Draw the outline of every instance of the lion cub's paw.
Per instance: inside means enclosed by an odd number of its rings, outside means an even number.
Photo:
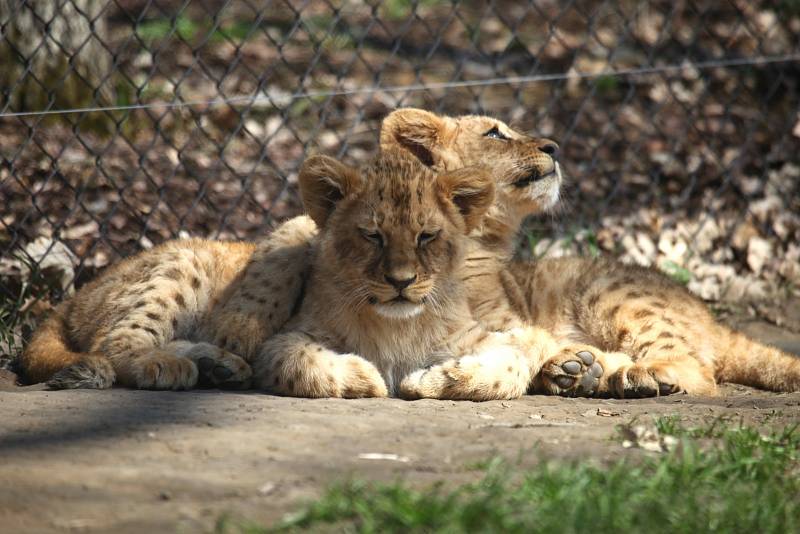
[[[259,380],[259,386],[271,393],[288,396],[319,398],[331,397],[348,398],[388,397],[388,389],[378,369],[370,362],[359,356],[351,354],[340,354],[323,350],[314,355],[312,364],[301,370],[292,365],[279,362],[273,366],[268,376]]]
[[[250,387],[252,375],[252,370],[249,364],[242,358],[221,348],[213,347],[213,350],[205,350],[192,359],[196,362],[199,372],[199,385],[206,387],[214,387],[224,389],[246,389]]]
[[[198,370],[196,365],[189,359],[177,356],[170,352],[156,349],[147,354],[134,359],[130,364],[128,373],[132,378],[133,386],[142,389],[165,390],[184,390],[193,388],[198,382]]]
[[[472,355],[450,360],[428,368],[415,371],[403,379],[399,387],[399,395],[403,398],[411,400],[425,398],[479,401],[513,399],[522,396],[525,392],[529,375],[527,366],[520,358],[498,351],[497,354],[484,353],[477,355]]]
[[[547,360],[534,380],[534,391],[543,393],[574,397],[589,397],[597,393],[601,385],[601,380],[604,375],[604,368],[593,352],[584,348],[567,347],[558,354]]]
[[[668,369],[659,376],[650,369],[648,365],[641,363],[621,368],[610,377],[609,386],[614,395],[619,398],[642,398],[662,396],[668,395],[682,391],[679,384],[679,380]]]
[[[56,390],[81,388],[94,389],[102,389],[111,388],[117,376],[110,361],[102,355],[90,354],[85,356],[78,362],[65,368],[54,374],[46,384],[48,388]]]
[[[245,389],[251,386],[252,370],[250,365],[241,357],[215,345],[205,342],[193,342],[185,340],[175,340],[166,345],[163,350],[167,351],[192,361],[199,370],[197,384],[203,387],[214,387],[226,389]]]
[[[655,362],[642,361],[630,366],[625,366],[616,371],[609,379],[609,390],[618,398],[638,398],[662,396],[683,392],[696,395],[707,395],[712,396],[717,393],[716,384],[712,375],[706,370],[699,368],[695,361],[679,362],[668,361],[664,362]]]
[[[337,365],[333,366],[345,371],[337,378],[337,390],[341,397],[348,398],[373,397],[388,397],[388,390],[385,381],[376,367],[368,361],[356,355],[337,355]]]

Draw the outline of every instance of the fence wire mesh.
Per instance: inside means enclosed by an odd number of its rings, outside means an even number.
[[[418,106],[446,114],[485,113],[560,143],[567,182],[564,208],[554,217],[531,221],[522,235],[523,255],[606,254],[664,269],[705,298],[762,298],[800,285],[800,97],[800,4],[797,0],[765,1],[498,0],[477,2],[430,0],[341,1],[153,0],[0,0],[0,199],[0,294],[3,326],[13,325],[13,341],[19,341],[20,326],[115,260],[165,240],[188,235],[229,239],[257,239],[278,222],[299,212],[295,172],[308,152],[325,152],[356,163],[375,151],[381,117],[399,106]],[[69,109],[71,113],[23,114]]]

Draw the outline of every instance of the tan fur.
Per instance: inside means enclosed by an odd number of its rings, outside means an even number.
[[[268,339],[253,362],[255,384],[269,392],[304,397],[361,397],[397,394],[407,398],[425,397],[480,400],[514,398],[524,394],[544,355],[555,352],[548,335],[535,328],[518,328],[503,332],[488,332],[472,318],[460,272],[465,254],[474,242],[465,235],[480,222],[493,201],[493,182],[487,170],[467,168],[437,176],[405,151],[386,149],[368,166],[358,171],[324,156],[311,157],[302,167],[299,180],[304,205],[321,230],[314,242],[310,276],[302,307],[283,332]]]
[[[482,163],[493,169],[498,185],[498,201],[475,234],[483,245],[490,246],[497,256],[467,263],[470,303],[475,316],[496,328],[516,324],[508,315],[508,308],[525,323],[534,324],[550,332],[563,348],[561,354],[547,361],[533,383],[535,392],[575,394],[575,389],[557,385],[566,378],[562,364],[575,359],[575,350],[583,343],[605,369],[598,393],[620,397],[661,395],[681,391],[702,395],[715,395],[717,382],[732,382],[779,391],[800,390],[800,359],[753,341],[717,323],[702,301],[658,271],[623,265],[615,261],[566,258],[531,263],[517,260],[497,262],[511,246],[513,236],[525,216],[542,211],[547,205],[529,201],[532,195],[547,199],[548,185],[546,181],[530,191],[507,187],[515,178],[514,169],[523,161],[528,161],[547,140],[531,140],[527,143],[492,142],[479,135],[494,124],[512,140],[527,138],[490,117],[441,117],[419,110],[399,110],[385,119],[380,140],[385,147],[396,141],[442,171]],[[494,292],[498,284],[504,288],[504,295]]]
[[[472,264],[474,283],[470,285],[471,305],[476,316],[498,328],[509,322],[505,298],[517,316],[552,333],[559,344],[587,344],[604,367],[599,393],[621,397],[658,395],[682,391],[702,395],[715,395],[717,382],[732,382],[779,391],[800,390],[800,359],[753,341],[717,323],[703,302],[658,271],[623,265],[614,261],[577,258],[562,258],[531,263],[517,260],[505,262],[498,281],[496,257]],[[493,143],[476,135],[495,123],[510,139],[525,138],[496,120],[483,117],[447,118],[416,110],[399,110],[385,119],[381,144],[390,144],[393,139],[414,151],[439,169],[454,169],[464,165],[487,164],[494,170],[499,192],[495,210],[488,215],[480,236],[482,243],[498,245],[492,249],[499,253],[510,243],[523,217],[541,211],[543,206],[532,203],[519,191],[505,187],[517,162],[527,158],[514,143]],[[556,383],[564,374],[560,361],[574,361],[574,351],[569,349],[546,363],[534,382],[536,392],[573,394]],[[505,288],[505,296],[492,292],[499,282]],[[401,126],[391,127],[392,115]],[[529,152],[535,151],[531,142]]]
[[[309,243],[317,228],[308,216],[300,216],[286,223],[259,245],[245,244],[224,244],[201,241],[175,241],[142,253],[106,271],[98,280],[84,288],[40,327],[23,356],[23,367],[30,381],[50,380],[53,387],[109,387],[116,377],[108,362],[116,361],[124,376],[119,383],[144,388],[158,383],[131,372],[123,362],[144,348],[154,348],[169,341],[169,325],[161,324],[166,317],[158,314],[156,319],[138,313],[139,325],[164,331],[164,336],[136,344],[135,351],[120,351],[111,346],[111,353],[86,354],[91,344],[86,338],[106,339],[105,351],[108,337],[125,339],[132,334],[120,317],[106,328],[98,329],[94,321],[94,315],[106,316],[107,310],[127,311],[131,294],[114,289],[120,281],[119,271],[139,273],[142,281],[137,289],[151,276],[161,279],[161,273],[151,265],[160,265],[171,272],[184,272],[186,268],[179,259],[181,249],[188,253],[215,251],[214,267],[228,273],[212,282],[204,280],[215,292],[214,298],[202,301],[203,316],[185,332],[249,360],[262,342],[284,324],[300,300],[309,265]],[[514,186],[510,181],[498,183],[498,194],[502,199],[515,194],[531,195],[525,202],[537,209],[543,209],[554,201],[553,194],[557,194],[560,178],[553,160],[538,148],[554,143],[525,137],[502,126],[504,133],[523,140],[517,160],[504,176],[520,179],[550,175],[525,188]],[[510,217],[496,202],[491,208],[491,225],[487,217],[473,232],[476,237],[487,235],[485,243],[499,251],[508,246],[502,242],[498,248],[496,235],[506,234],[518,224],[519,212]],[[179,278],[165,285],[162,281],[139,295],[145,310],[161,308],[160,295],[168,290],[192,293],[193,289],[185,286],[188,279]],[[381,136],[388,136],[385,145],[397,146],[390,134],[406,127],[400,119],[417,113],[428,114],[419,110],[403,110],[388,116]],[[482,137],[478,130],[496,124],[490,118],[466,117],[455,122],[465,135]],[[177,388],[193,382],[180,373],[174,374]],[[498,319],[497,327],[513,327],[507,319]],[[228,254],[228,248],[244,247],[245,252]],[[72,329],[62,326],[68,318]],[[99,376],[91,378],[92,367]],[[497,145],[503,141],[491,140],[490,144]],[[442,169],[443,165],[435,163],[433,167]],[[479,259],[483,254],[479,252],[473,256]]]
[[[703,304],[661,275],[608,262],[574,259],[547,260],[533,265],[509,260],[513,235],[526,215],[547,209],[557,199],[561,178],[552,156],[553,142],[528,137],[489,117],[441,117],[423,110],[401,109],[385,118],[380,137],[383,147],[402,147],[436,170],[445,171],[483,162],[494,170],[497,200],[481,223],[471,232],[476,241],[469,246],[462,272],[473,314],[491,329],[502,330],[536,323],[556,334],[557,355],[544,363],[533,385],[535,392],[582,395],[577,385],[588,369],[576,356],[577,351],[591,351],[605,371],[600,388],[603,393],[624,396],[651,395],[681,390],[711,395],[715,390],[715,380],[737,382],[777,390],[797,390],[798,386],[798,359],[754,342],[715,323]],[[217,261],[236,272],[204,322],[198,325],[202,338],[249,358],[260,344],[285,323],[301,296],[309,264],[310,240],[317,232],[314,222],[306,215],[287,222],[259,245],[238,245],[252,248],[251,256],[221,254]],[[69,364],[76,374],[55,387],[84,382],[83,387],[101,387],[114,375],[101,354],[87,354],[66,329],[65,317],[92,330],[94,317],[119,304],[103,292],[102,299],[89,299],[89,315],[71,314],[72,304],[62,305],[38,330],[22,359],[31,380],[45,380]],[[666,298],[660,314],[648,315],[646,310],[654,301],[636,290],[652,287],[654,279]],[[670,333],[686,317],[691,327],[671,342],[650,338]],[[213,247],[217,245],[194,241],[171,243],[170,247]],[[563,363],[576,362],[582,367],[578,375],[565,374]],[[495,127],[513,143],[485,136]],[[83,288],[74,300],[86,300],[93,289]],[[518,187],[520,177],[546,177]],[[99,369],[100,379],[84,376],[91,367]],[[159,254],[160,247],[136,257]]]
[[[439,172],[476,164],[490,165],[497,183],[497,201],[480,225],[472,232],[475,242],[462,270],[473,315],[489,328],[500,330],[534,324],[553,334],[561,352],[544,363],[532,386],[535,392],[562,394],[582,394],[576,388],[588,368],[575,356],[580,350],[589,351],[605,370],[597,393],[622,397],[651,396],[682,391],[703,395],[715,395],[717,382],[733,382],[780,391],[794,391],[800,388],[800,359],[755,342],[715,322],[704,303],[657,271],[626,266],[615,262],[573,258],[546,260],[533,264],[509,259],[514,235],[524,217],[547,209],[557,198],[560,175],[533,182],[525,189],[513,186],[525,164],[541,176],[555,169],[555,161],[541,150],[553,142],[528,137],[489,117],[442,117],[422,110],[404,109],[390,114],[384,121],[381,133],[382,148],[401,146]],[[576,376],[565,373],[563,363],[576,361],[582,368]],[[484,134],[495,127],[510,140],[488,139]]]
[[[496,200],[470,234],[472,241],[466,244],[466,258],[458,273],[467,290],[467,297],[473,317],[491,331],[509,331],[516,328],[530,328],[528,296],[523,294],[507,266],[510,261],[515,233],[527,215],[547,210],[557,202],[561,184],[561,173],[555,158],[558,148],[554,142],[525,135],[492,118],[479,116],[441,117],[423,110],[401,109],[384,118],[381,133],[382,150],[405,149],[439,173],[475,164],[484,164],[490,167],[496,184]],[[594,393],[594,386],[587,388],[583,380],[591,366],[594,372],[607,366],[615,368],[630,359],[619,354],[607,354],[596,347],[580,342],[559,342],[540,328],[535,334],[541,354],[552,355],[548,361],[532,358],[534,375],[542,367],[545,379],[534,383],[536,391],[571,395]],[[555,371],[568,360],[582,366],[576,374]],[[577,353],[589,351],[593,356],[588,365],[576,357]]]
[[[526,262],[513,262],[510,269],[527,295],[557,295],[555,308],[547,305],[548,298],[531,298],[531,321],[552,332],[560,339],[569,339],[593,344],[606,351],[628,354],[631,358],[608,376],[608,393],[620,397],[654,396],[683,391],[700,395],[716,395],[718,382],[730,382],[778,391],[797,391],[800,387],[800,359],[754,341],[717,323],[703,302],[681,286],[655,270],[621,264],[613,261],[575,258],[541,260],[533,265]]]
[[[254,314],[241,316],[241,311],[251,304],[247,298],[234,305],[231,301],[231,294],[248,292],[241,282],[249,271],[259,268],[252,258],[269,257],[270,252],[249,243],[234,243],[197,240],[181,240],[169,242],[112,266],[100,277],[83,288],[70,300],[59,306],[37,331],[21,357],[21,363],[26,378],[33,382],[50,380],[53,387],[109,387],[114,382],[131,387],[159,389],[188,389],[200,382],[210,385],[247,386],[252,371],[243,358],[214,344],[224,334],[220,328],[238,332],[253,327]],[[281,261],[288,254],[286,247],[276,253],[275,261]],[[246,357],[249,345],[241,344],[236,352]],[[269,320],[262,320],[260,328],[268,331]]]

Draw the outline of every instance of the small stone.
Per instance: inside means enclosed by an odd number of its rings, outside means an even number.
[[[604,417],[608,417],[621,416],[620,412],[612,411],[601,408],[598,408],[596,412],[597,417],[598,416]]]
[[[264,484],[258,489],[258,494],[264,496],[271,494],[276,488],[276,484],[271,482],[268,482]]]

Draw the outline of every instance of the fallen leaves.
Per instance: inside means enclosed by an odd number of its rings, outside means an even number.
[[[624,425],[619,428],[623,436],[622,446],[625,448],[639,448],[651,452],[663,453],[673,450],[679,443],[678,439],[673,436],[660,434],[655,427],[643,425]]]

